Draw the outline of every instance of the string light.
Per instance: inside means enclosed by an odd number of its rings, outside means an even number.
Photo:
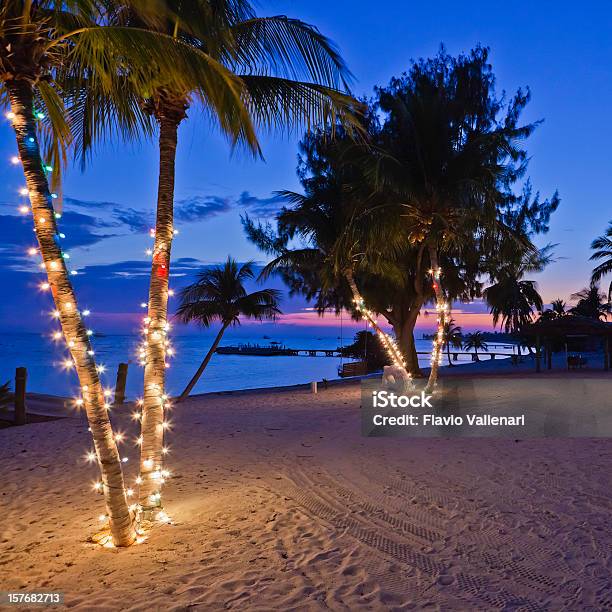
[[[428,272],[432,279],[432,287],[436,296],[437,329],[432,341],[431,366],[440,366],[442,359],[442,351],[444,344],[444,329],[446,317],[450,312],[450,308],[447,303],[440,299],[439,295],[440,291],[439,280],[443,270],[439,267],[438,268],[429,270]]]
[[[362,298],[357,298],[353,300],[356,308],[370,323],[380,339],[387,353],[392,361],[393,365],[401,367],[405,369],[406,365],[400,351],[395,342],[391,337],[380,329],[376,321],[374,313],[366,308]]]
[[[72,351],[72,355],[61,362],[63,368],[70,370],[76,366],[75,359],[79,360],[74,351],[86,351],[87,355],[94,356],[94,351],[86,343],[82,343],[78,337],[68,337],[66,339],[66,347]],[[44,210],[36,215],[35,219],[38,224],[52,224],[58,238],[63,239],[67,236],[58,230],[55,222],[63,217],[59,212],[51,210]],[[42,261],[38,267],[42,270],[53,272],[61,270],[70,259],[70,254],[66,252],[60,252],[61,259]],[[50,313],[54,319],[62,319],[60,309],[66,316],[73,314],[75,306],[72,302],[65,302]],[[80,408],[89,400],[89,385],[81,385],[83,397],[74,398],[74,406]],[[37,206],[32,207],[23,203],[18,208],[19,213],[25,215],[38,210]],[[85,453],[85,460],[90,463],[100,462],[96,452],[92,450]],[[26,185],[18,190],[20,196],[31,198],[32,194]],[[63,331],[58,330],[50,334],[53,340],[60,341],[64,336]],[[100,492],[105,490],[104,482],[98,481],[92,484],[94,490]],[[43,291],[48,291],[53,287],[48,280],[40,283],[39,288]],[[43,163],[42,168],[45,173],[50,173],[55,170],[50,163]],[[13,155],[8,159],[12,165],[17,166],[21,161],[19,156]],[[26,250],[29,256],[36,256],[40,251],[35,247],[31,247]],[[45,118],[45,113],[40,111],[34,111],[34,118],[41,120]],[[105,537],[104,546],[113,547],[112,536]],[[17,117],[14,112],[6,112],[6,118],[12,121]],[[113,437],[119,442],[123,439],[124,434],[120,432]],[[64,271],[72,276],[79,274],[77,269]],[[109,517],[105,514],[100,514],[98,519],[105,522]],[[105,398],[113,394],[111,390],[107,389],[103,391]],[[36,143],[34,136],[29,136],[25,139],[30,143]],[[87,328],[86,333],[89,338],[94,335],[93,330]],[[84,317],[89,315],[90,311],[86,309],[79,313]],[[126,496],[133,496],[133,489],[126,489]],[[96,370],[100,373],[105,371],[104,366],[97,366]],[[124,464],[129,461],[129,457],[122,457],[120,462]],[[58,193],[50,193],[51,199],[58,199]],[[110,408],[110,404],[105,403],[104,408]],[[143,537],[139,537],[137,541],[143,541]],[[92,432],[91,426],[87,431]]]

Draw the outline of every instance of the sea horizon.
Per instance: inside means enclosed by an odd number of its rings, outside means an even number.
[[[193,390],[193,394],[247,389],[280,387],[339,378],[338,367],[353,358],[315,356],[271,356],[223,355],[215,354],[201,378]],[[73,397],[79,396],[76,373],[65,369],[66,349],[51,339],[49,334],[30,332],[0,332],[0,352],[3,356],[0,366],[0,384],[8,381],[13,388],[16,367],[26,367],[28,373],[27,392]],[[126,386],[126,400],[135,400],[143,395],[143,370],[137,359],[138,336],[133,334],[105,333],[93,336],[92,341],[98,362],[104,369],[101,376],[104,387],[114,390],[118,365],[122,362],[128,363],[128,374]],[[310,328],[308,334],[282,328],[276,333],[249,325],[233,330],[227,330],[219,346],[228,346],[247,343],[265,345],[271,342],[279,342],[290,348],[311,349],[333,349],[350,344],[354,338],[354,327],[342,337],[328,327]],[[180,394],[198,367],[213,341],[217,330],[211,329],[195,334],[174,334],[171,339],[176,354],[167,371],[167,387],[170,395]],[[489,344],[489,349],[510,353],[510,341]],[[417,351],[428,351],[431,347],[431,340],[416,338]],[[429,355],[419,355],[419,362],[422,367],[429,366]],[[460,355],[458,363],[471,362],[471,357]],[[446,367],[448,358],[444,355],[441,366]]]

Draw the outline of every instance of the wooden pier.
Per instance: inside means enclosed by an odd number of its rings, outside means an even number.
[[[222,354],[253,356],[303,356],[316,357],[320,356],[327,357],[342,357],[340,349],[313,349],[280,347],[277,349],[271,349],[268,347],[257,347],[241,346],[239,347],[219,347],[216,352]],[[476,355],[470,352],[452,351],[450,353],[453,361],[457,361],[460,355],[470,356],[473,361],[477,361],[487,359],[493,360],[497,357],[512,357],[516,353],[498,352],[480,352]],[[431,351],[417,351],[417,355],[431,355]],[[446,349],[442,354],[446,356]]]

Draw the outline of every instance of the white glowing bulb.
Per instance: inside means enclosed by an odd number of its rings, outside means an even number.
[[[145,252],[146,255],[151,256],[153,253],[152,249],[146,249]]]
[[[142,482],[142,478],[141,476],[137,476],[135,480],[136,484],[141,484]]]
[[[62,333],[58,331],[53,334],[53,339],[57,340],[61,339],[62,335]]]
[[[96,353],[94,351],[90,349],[91,350],[87,350],[87,354],[90,356],[92,356]]]
[[[89,316],[91,313],[92,312],[88,309],[84,309],[86,310],[83,310],[82,315],[85,316]]]
[[[69,360],[65,360],[64,363],[64,367],[68,369],[72,368],[74,365],[73,361]]]
[[[44,291],[51,289],[50,288],[50,284],[47,282],[43,282],[42,284],[41,282],[40,289]]]
[[[168,454],[169,452],[169,448],[167,447],[162,447],[162,454]]]
[[[89,336],[93,335],[93,330],[89,329],[86,332],[87,336]]]
[[[139,436],[136,440],[136,444],[139,445],[141,445],[143,441],[143,437],[141,436]]]
[[[89,452],[86,456],[86,460],[91,463],[92,462],[94,462],[97,458],[96,454],[93,452]]]
[[[19,190],[20,195],[25,196],[26,196],[29,194],[29,190],[25,187],[24,187]]]
[[[140,305],[141,308],[145,308],[147,307],[147,303],[145,302],[141,302]]]
[[[128,457],[124,457],[120,460],[124,463],[127,463],[129,459]]]
[[[110,389],[105,389],[103,392],[104,396],[107,397],[111,396],[112,394],[112,390]]]
[[[79,398],[75,400],[75,405],[78,407],[82,406],[84,402],[83,399]]]
[[[140,398],[137,400],[137,404],[140,406],[144,405],[144,399]]]
[[[75,346],[75,342],[71,340],[68,343],[68,347],[73,348]]]
[[[167,470],[162,470],[161,472],[161,476],[164,478],[168,478],[170,476],[170,472]]]
[[[22,207],[21,205],[18,209],[21,214],[25,214],[29,213],[29,207],[24,205]]]
[[[141,413],[139,412],[133,412],[131,416],[132,420],[139,420],[141,417]]]
[[[164,429],[166,429],[170,428],[170,423],[166,421],[162,422],[162,428]]]
[[[168,294],[169,296],[173,296],[175,295],[175,291],[171,289],[168,290]]]
[[[151,468],[153,464],[153,460],[151,459],[147,459],[143,461],[143,464],[146,469]]]
[[[97,373],[103,373],[106,371],[106,367],[104,365],[100,365],[96,366]]]
[[[70,302],[66,302],[64,305],[66,309],[67,310],[71,310],[73,306],[74,305]]]
[[[101,490],[103,485],[102,484],[101,482],[95,482],[93,486],[94,490],[99,491]]]
[[[15,117],[15,113],[11,112],[7,112],[5,115],[8,120],[13,120]]]
[[[133,489],[129,488],[126,491],[126,495],[129,497],[133,496],[134,492]]]
[[[55,310],[51,313],[54,318],[59,318],[60,316],[60,312],[57,310]]]
[[[102,522],[105,521],[106,517],[106,515],[102,514],[98,516],[99,520],[100,521]]]
[[[115,436],[115,440],[118,442],[121,442],[123,439],[123,434],[119,433],[118,432]]]
[[[38,250],[34,247],[32,247],[28,249],[28,255],[32,256],[37,254]]]

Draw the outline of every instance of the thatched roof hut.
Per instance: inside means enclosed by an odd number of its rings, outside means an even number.
[[[587,317],[569,314],[554,319],[542,320],[523,326],[520,334],[528,338],[533,338],[537,347],[536,371],[540,372],[540,347],[542,343],[547,347],[548,359],[548,368],[551,368],[551,356],[550,341],[565,341],[567,353],[567,341],[576,338],[599,338],[603,340],[604,352],[604,370],[610,370],[610,349],[612,334],[612,323],[605,322]]]

